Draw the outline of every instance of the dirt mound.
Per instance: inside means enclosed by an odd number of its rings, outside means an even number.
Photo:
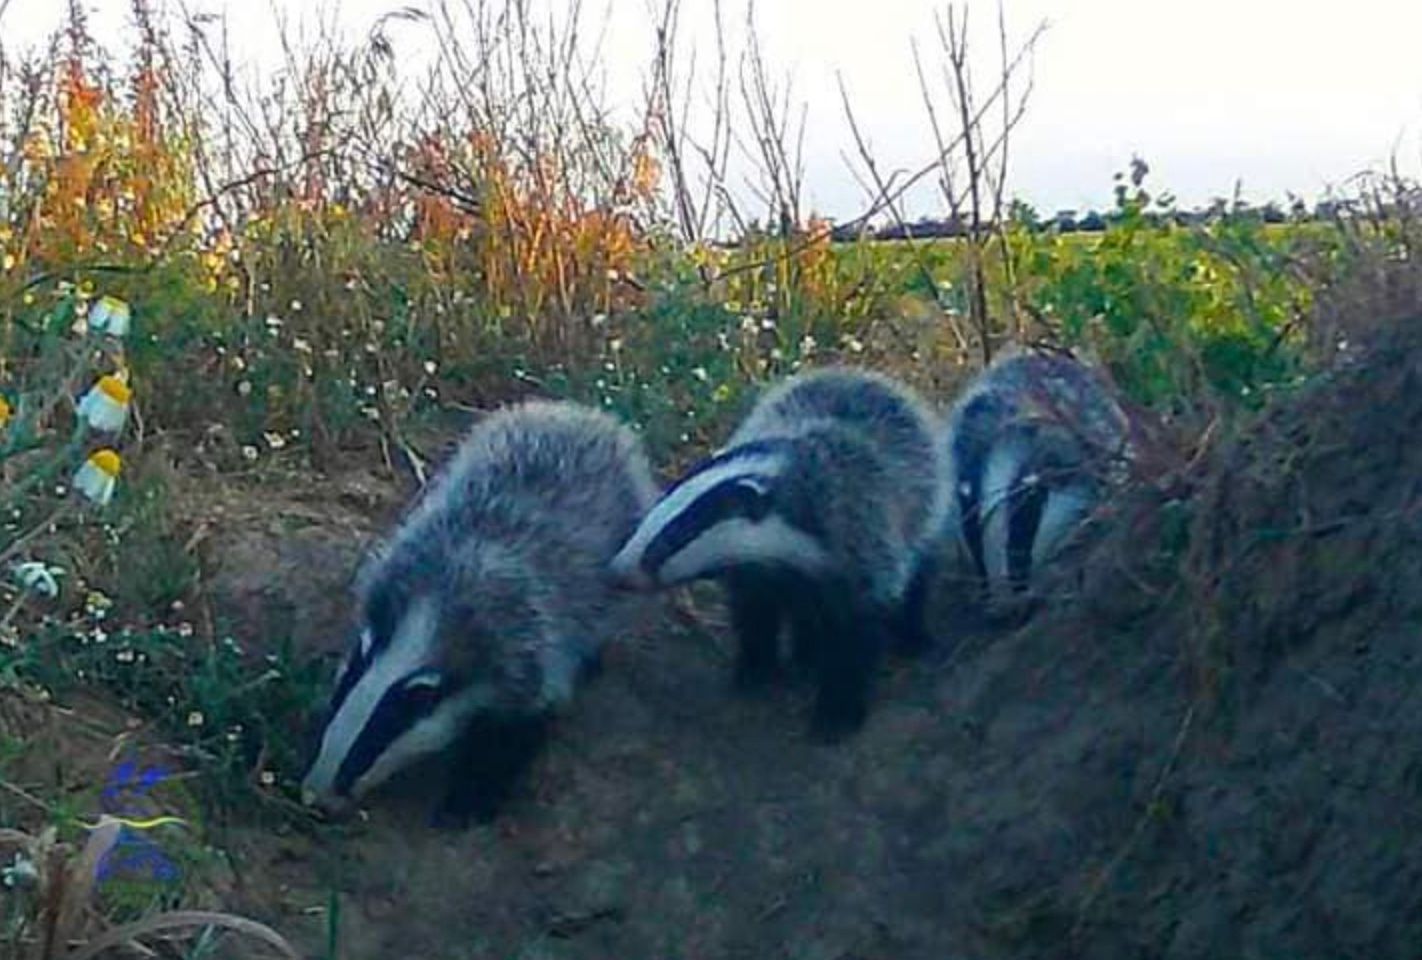
[[[1077,603],[1005,637],[959,636],[945,661],[894,664],[865,733],[837,749],[814,746],[801,736],[804,690],[739,701],[727,693],[730,642],[714,601],[702,596],[703,627],[659,621],[611,651],[604,673],[577,702],[525,791],[499,823],[455,836],[427,831],[419,798],[386,797],[366,821],[323,841],[235,828],[229,835],[247,880],[237,904],[318,951],[325,942],[327,889],[342,891],[340,954],[343,958],[592,957],[804,958],[1105,957],[1415,957],[1422,938],[1422,589],[1422,357],[1414,331],[1374,350],[1223,448],[1186,499],[1168,504],[1150,490],[1121,505],[1118,533],[1099,544]],[[340,508],[301,538],[263,534],[262,563],[228,562],[245,579],[217,581],[216,590],[305,610],[339,592],[350,561],[349,511]],[[954,634],[952,610],[938,610],[945,638]]]
[[[369,473],[349,473],[318,488],[270,483],[259,495],[231,487],[217,495],[199,489],[186,491],[188,522],[199,529],[206,580],[204,594],[219,629],[233,629],[255,655],[272,651],[282,640],[291,639],[302,649],[318,653],[332,652],[346,643],[350,621],[348,582],[365,547],[401,510],[401,489]]]

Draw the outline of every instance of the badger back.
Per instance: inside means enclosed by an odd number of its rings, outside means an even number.
[[[499,541],[516,542],[521,550],[546,563],[568,548],[609,557],[656,498],[657,489],[639,439],[632,431],[601,411],[566,402],[529,401],[491,413],[474,428],[440,479],[435,482],[396,538],[406,541],[420,540],[433,529],[453,530],[455,536],[478,534]]]
[[[341,799],[358,796],[410,762],[449,744],[473,715],[482,711],[535,712],[570,694],[576,667],[630,617],[636,600],[610,591],[605,566],[652,500],[655,488],[637,437],[601,413],[562,403],[532,402],[494,413],[475,426],[456,454],[387,542],[372,552],[356,578],[359,634],[338,677],[320,747],[306,780],[308,798],[336,807]]]

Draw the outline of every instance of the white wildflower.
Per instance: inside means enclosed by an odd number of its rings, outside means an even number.
[[[114,495],[118,477],[122,468],[122,463],[118,453],[105,447],[91,454],[74,475],[73,486],[91,501],[101,506],[108,504]]]
[[[94,303],[89,312],[87,322],[89,332],[93,334],[101,334],[119,338],[127,336],[131,325],[131,309],[125,301],[111,296],[104,296]]]
[[[34,887],[37,883],[39,878],[38,869],[32,860],[20,852],[16,852],[10,865],[0,869],[0,881],[6,888],[15,889]]]
[[[13,572],[16,580],[23,588],[46,598],[55,598],[59,592],[58,578],[64,575],[62,568],[50,566],[40,561],[25,561],[15,565]]]
[[[121,375],[106,375],[98,380],[83,397],[78,406],[78,412],[91,428],[99,432],[118,433],[127,421],[132,391]]]

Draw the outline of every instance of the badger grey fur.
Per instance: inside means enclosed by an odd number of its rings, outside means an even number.
[[[724,448],[694,468],[660,499],[613,562],[613,574],[629,584],[650,590],[702,578],[720,578],[726,585],[739,644],[736,680],[740,687],[760,686],[780,672],[780,625],[790,621],[796,656],[815,672],[818,690],[812,729],[821,739],[837,739],[858,729],[866,717],[871,684],[883,643],[892,634],[914,647],[923,645],[927,565],[947,508],[943,432],[936,419],[907,387],[879,374],[835,367],[797,376],[766,392]]]
[[[572,696],[580,672],[594,664],[603,643],[628,626],[641,603],[636,596],[611,588],[606,566],[657,495],[637,436],[601,412],[565,403],[531,401],[493,413],[478,423],[385,545],[372,553],[356,578],[359,632],[336,682],[320,746],[302,787],[307,802],[338,811],[417,758],[452,749],[449,787],[436,819],[451,825],[492,818],[515,778],[537,753],[548,717]]]
[[[951,500],[947,527],[957,568],[977,583],[984,611],[994,619],[1024,612],[1029,589],[1043,566],[1057,556],[1121,472],[1131,454],[1127,417],[1097,373],[1067,355],[1019,351],[1002,355],[958,398],[948,419]]]

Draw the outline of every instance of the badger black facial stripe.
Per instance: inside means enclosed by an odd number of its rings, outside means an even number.
[[[975,480],[964,482],[956,493],[962,533],[979,577],[987,578],[987,571],[984,556],[983,527],[981,513],[981,494],[979,482]]]
[[[367,661],[360,647],[356,646],[349,651],[339,670],[329,706],[333,712],[338,710],[350,693],[365,668]]]
[[[648,544],[643,555],[642,566],[647,572],[655,574],[668,559],[678,553],[710,527],[729,518],[748,515],[751,511],[750,501],[763,495],[749,484],[746,477],[735,477],[721,482],[705,491],[671,519]]]
[[[953,492],[957,499],[962,534],[978,575],[985,579],[988,575],[984,538],[987,518],[984,513],[993,506],[984,502],[984,475],[993,450],[994,436],[993,425],[1005,412],[1001,399],[990,394],[982,394],[969,401],[962,412],[962,425],[953,438],[951,453],[960,481],[958,489]]]
[[[459,737],[468,733],[470,721],[493,703],[498,694],[488,685],[474,685],[442,697],[433,705],[416,716],[413,722],[405,725],[372,759],[368,766],[353,779],[346,788],[348,796],[357,797],[362,796],[414,761],[446,748]]]
[[[337,792],[343,795],[349,794],[353,785],[371,768],[378,759],[420,716],[429,712],[437,701],[431,700],[420,710],[413,709],[409,701],[409,687],[401,686],[390,691],[373,712],[341,764],[336,776],[335,785]]]
[[[1007,565],[1009,580],[1013,587],[1020,590],[1026,588],[1031,571],[1034,544],[1047,498],[1047,489],[1039,482],[1027,482],[1023,480],[1016,485],[1009,495],[1008,508]]]
[[[393,634],[385,645],[375,647],[370,658],[352,666],[342,681],[347,688],[334,710],[324,732],[318,755],[307,776],[308,786],[318,794],[334,791],[338,779],[351,763],[351,756],[358,746],[372,743],[367,731],[378,715],[385,716],[394,695],[400,694],[406,678],[427,667],[437,628],[437,612],[431,600],[423,599],[412,605],[400,619]],[[359,776],[360,763],[352,767]]]
[[[783,467],[784,460],[776,445],[755,444],[732,449],[703,464],[669,490],[649,511],[612,563],[628,569],[637,568],[654,575],[666,561],[716,523],[717,511],[733,511],[756,494],[751,488],[731,491],[727,484],[750,484],[768,488]],[[733,514],[719,513],[721,519]]]
[[[694,478],[729,463],[737,462],[748,464],[767,459],[778,461],[785,455],[786,441],[778,439],[751,440],[718,452],[692,466],[677,482],[674,489],[684,486],[692,482]]]
[[[366,601],[365,616],[366,621],[361,640],[363,654],[368,659],[376,652],[384,649],[398,629],[399,611],[401,607],[401,598],[396,596],[393,591],[383,584],[375,588]]]
[[[388,590],[377,590],[366,601],[365,622],[338,673],[330,704],[332,712],[338,711],[361,676],[370,665],[377,653],[385,649],[398,626],[395,610],[396,599]]]
[[[368,625],[361,629],[357,641],[352,645],[338,670],[330,702],[331,712],[337,711],[369,663],[375,648],[373,632]]]

